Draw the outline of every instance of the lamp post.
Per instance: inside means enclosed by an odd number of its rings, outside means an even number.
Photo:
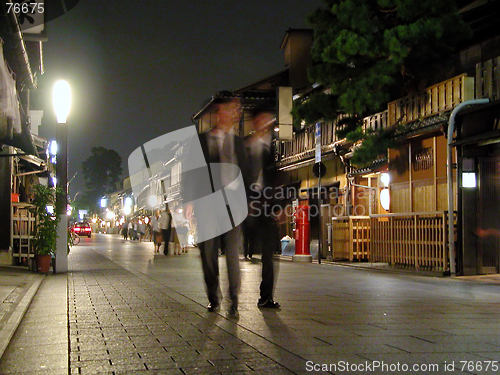
[[[56,254],[55,270],[59,273],[67,272],[68,268],[67,249],[67,230],[68,220],[67,211],[68,181],[67,175],[68,145],[68,130],[66,124],[67,117],[69,113],[71,104],[71,92],[69,84],[65,81],[61,80],[55,83],[53,90],[53,104],[57,119],[56,139],[58,146],[58,152],[56,164],[56,171],[57,185],[61,188],[63,193],[57,196],[56,205],[56,213],[62,217],[58,227],[58,236],[56,250]]]

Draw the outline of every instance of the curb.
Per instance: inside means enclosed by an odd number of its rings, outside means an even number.
[[[0,322],[2,324],[0,328],[0,358],[2,357],[10,341],[26,312],[30,304],[37,292],[46,275],[34,274],[30,287],[24,289],[23,293],[19,296],[13,306],[13,310],[9,312],[7,320],[4,322]]]
[[[396,274],[400,274],[412,276],[416,276],[437,277],[447,278],[449,276],[444,276],[442,272],[434,271],[427,271],[411,269],[407,269],[395,267],[390,266],[385,263],[357,262],[348,262],[330,261],[322,259],[320,264],[354,268],[357,269],[371,271],[377,271]],[[286,255],[275,255],[274,258],[283,261],[293,261],[292,256]],[[318,264],[317,258],[313,258],[310,264]],[[381,266],[375,266],[372,264],[378,264]]]

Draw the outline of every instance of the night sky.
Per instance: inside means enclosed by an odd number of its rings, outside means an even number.
[[[149,140],[178,128],[191,125],[191,116],[216,92],[222,90],[234,90],[283,70],[285,57],[280,47],[287,28],[307,28],[306,16],[323,4],[322,0],[258,0],[250,1],[234,0],[212,1],[191,0],[179,1],[104,1],[80,0],[76,7],[63,16],[47,23],[48,41],[44,43],[45,75],[40,78],[39,91],[46,100],[46,109],[40,135],[48,139],[55,139],[55,119],[50,101],[53,82],[61,78],[68,80],[73,90],[73,106],[68,120],[69,132],[69,156],[68,179],[78,172],[70,187],[70,197],[85,189],[81,172],[81,162],[90,156],[90,147],[101,146],[117,151],[122,158],[124,177],[128,175],[127,160],[133,150]]]

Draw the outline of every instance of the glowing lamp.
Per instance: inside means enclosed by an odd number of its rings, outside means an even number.
[[[387,211],[389,211],[390,205],[390,196],[389,189],[387,188],[385,188],[381,190],[380,195],[380,203],[383,209]]]
[[[57,119],[57,122],[61,124],[66,123],[67,117],[68,117],[71,105],[71,90],[69,85],[65,80],[60,80],[55,83],[53,90],[53,104]]]

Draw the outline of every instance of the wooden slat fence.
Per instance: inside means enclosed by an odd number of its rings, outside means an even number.
[[[371,236],[371,262],[385,262],[392,265],[420,270],[443,271],[449,270],[447,243],[447,212],[436,212],[375,215],[370,216],[371,226],[370,230]]]
[[[332,224],[331,228],[332,232],[331,238],[332,256],[334,260],[338,260],[361,261],[369,259],[370,249],[370,218],[367,216],[343,216],[332,218]]]
[[[445,272],[449,270],[447,239],[447,215],[445,211],[437,212],[409,213],[361,216],[345,216],[332,218],[331,233],[331,239],[332,255],[334,260],[383,262],[394,266],[424,270]]]

